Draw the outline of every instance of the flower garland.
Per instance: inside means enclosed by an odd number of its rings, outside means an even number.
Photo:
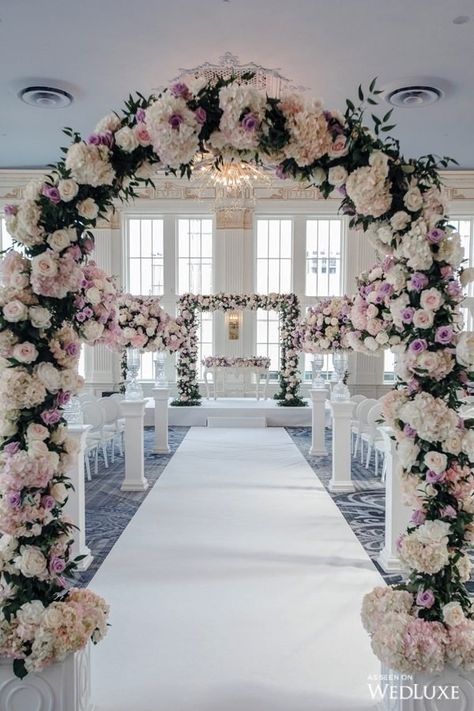
[[[396,330],[400,336],[399,383],[384,403],[385,416],[394,429],[408,484],[416,490],[417,509],[399,548],[410,574],[404,585],[371,593],[364,603],[364,619],[376,653],[386,663],[401,671],[440,669],[446,661],[472,669],[474,654],[474,617],[464,585],[468,568],[465,550],[473,540],[474,421],[460,419],[459,410],[466,382],[473,378],[472,338],[461,334],[458,301],[462,292],[457,276],[463,253],[459,236],[449,228],[437,169],[449,166],[449,159],[426,156],[416,160],[403,158],[396,140],[389,137],[391,110],[382,118],[372,113],[373,133],[365,125],[365,109],[376,104],[379,91],[372,82],[367,93],[359,87],[360,106],[347,99],[345,113],[325,111],[319,102],[294,93],[278,99],[265,97],[248,84],[229,78],[192,87],[176,83],[157,97],[130,97],[122,114],[107,115],[85,141],[74,131],[66,129],[73,143],[44,180],[26,187],[21,203],[5,207],[7,226],[18,252],[8,259],[13,272],[0,292],[0,346],[2,353],[0,444],[1,483],[0,602],[1,612],[0,653],[15,658],[15,671],[21,675],[36,665],[36,651],[42,643],[45,624],[67,637],[76,626],[36,618],[26,634],[21,615],[42,604],[48,614],[59,601],[76,613],[94,641],[103,634],[106,609],[101,599],[88,592],[95,622],[62,581],[75,564],[68,557],[70,527],[62,516],[67,480],[65,476],[72,447],[60,412],[67,397],[81,385],[76,373],[79,332],[74,318],[76,293],[83,278],[81,266],[94,245],[90,231],[113,205],[113,200],[134,198],[138,186],[149,184],[155,166],[190,177],[196,154],[213,155],[216,165],[233,158],[276,165],[276,175],[319,187],[322,197],[338,192],[343,213],[351,216],[350,226],[369,231],[369,238],[391,256],[405,278],[398,295],[413,312],[413,320],[402,319]],[[297,355],[292,336],[298,315],[298,302],[294,295],[289,302],[281,302],[283,351],[280,396],[289,404],[298,399]],[[204,297],[190,297],[181,315],[191,337],[178,367],[181,402],[199,402],[195,373],[196,353],[195,300]],[[58,649],[52,643],[39,664],[51,662],[77,643]]]
[[[201,311],[214,311],[254,310],[259,309],[280,311],[281,356],[279,381],[280,391],[275,397],[281,406],[304,406],[305,403],[298,394],[300,382],[297,351],[293,343],[293,335],[299,315],[299,303],[295,294],[273,294],[265,295],[253,294],[241,295],[220,293],[213,295],[204,295],[185,294],[180,299],[180,314],[190,339],[180,352],[177,367],[178,380],[177,385],[179,396],[172,404],[180,406],[199,405],[201,398],[196,376],[197,348],[197,333],[196,312]]]
[[[75,313],[74,319],[79,335],[87,344],[92,345],[101,343],[110,346],[114,345],[120,333],[117,321],[117,310],[116,306],[117,290],[114,280],[110,277],[91,260],[85,265],[79,291],[74,300]]]
[[[351,329],[350,314],[352,306],[352,298],[348,296],[343,296],[324,299],[308,309],[305,317],[298,325],[294,333],[294,342],[297,349],[307,353],[329,353],[335,350],[340,350],[348,348],[347,337]]]
[[[270,358],[261,356],[245,357],[247,358],[239,357],[213,356],[208,356],[201,361],[204,366],[209,369],[214,367],[229,368],[233,367],[246,368],[259,368],[267,370],[269,369],[271,363]]]

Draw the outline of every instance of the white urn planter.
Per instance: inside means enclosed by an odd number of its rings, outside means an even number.
[[[94,711],[94,707],[91,701],[90,686],[90,644],[85,649],[67,656],[65,660],[55,663],[38,673],[31,673],[22,679],[14,676],[12,659],[0,658],[0,711]]]
[[[384,694],[379,691],[374,698],[380,701],[380,711],[471,711],[474,707],[474,672],[467,671],[447,666],[443,671],[431,674],[425,673],[401,674],[382,666],[382,676],[377,682],[371,682],[372,693],[378,686]]]

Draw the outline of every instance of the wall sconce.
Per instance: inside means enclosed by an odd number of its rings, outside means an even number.
[[[232,311],[226,314],[227,318],[228,340],[239,340],[240,334],[239,335],[240,327],[240,316],[239,312]]]

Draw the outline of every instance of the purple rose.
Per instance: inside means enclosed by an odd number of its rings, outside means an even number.
[[[463,289],[460,283],[456,281],[452,280],[453,281],[449,281],[446,287],[446,291],[448,295],[454,298],[457,298],[463,295]]]
[[[51,496],[50,495],[46,495],[41,498],[41,503],[44,509],[48,510],[52,510],[56,504],[56,500]]]
[[[86,140],[86,143],[90,145],[100,145],[101,143],[101,139],[99,134],[95,133],[91,134],[90,134]]]
[[[453,331],[451,326],[442,326],[437,329],[435,335],[435,341],[441,344],[446,345],[452,342],[453,335]]]
[[[13,441],[15,442],[11,442],[4,447],[3,451],[10,455],[10,456],[15,454],[20,448],[20,443],[17,441]]]
[[[9,508],[16,508],[20,507],[21,503],[21,492],[17,491],[9,491],[6,495],[6,502]]]
[[[405,424],[403,430],[404,435],[410,438],[414,438],[416,435],[416,430],[409,425],[410,424]]]
[[[102,145],[104,145],[110,148],[112,148],[114,143],[114,134],[110,131],[108,130],[100,134],[101,141]]]
[[[137,123],[141,123],[145,122],[146,114],[144,109],[140,108],[139,108],[136,113],[135,116]]]
[[[207,118],[207,113],[205,109],[203,107],[199,106],[196,110],[195,112],[195,116],[196,120],[200,125],[204,124]]]
[[[383,282],[379,287],[378,291],[384,295],[391,295],[393,292],[393,287],[390,283],[386,282]]]
[[[342,197],[346,197],[347,195],[347,191],[345,186],[344,185],[337,187],[337,193]]]
[[[61,197],[58,188],[56,187],[45,184],[42,189],[42,195],[46,197],[55,204],[57,204],[61,201]]]
[[[168,122],[171,126],[173,129],[178,130],[180,126],[184,119],[183,118],[180,114],[176,113],[171,115],[168,121]]]
[[[412,341],[409,346],[409,350],[413,353],[418,354],[426,350],[428,346],[427,345],[427,341],[424,339],[419,339],[419,338]]]
[[[71,356],[75,356],[79,353],[80,349],[80,347],[78,343],[74,342],[71,342],[66,345],[64,350],[67,354]]]
[[[83,313],[86,318],[92,318],[94,314],[93,310],[89,307],[85,307],[83,310]]]
[[[420,590],[417,595],[416,600],[416,604],[421,607],[430,608],[434,605],[435,601],[435,597],[431,589],[425,590]]]
[[[424,274],[419,272],[415,272],[411,277],[408,283],[408,288],[415,291],[419,292],[423,290],[427,286],[429,282],[428,277]]]
[[[56,398],[57,405],[60,407],[64,406],[68,404],[71,398],[71,393],[67,391],[59,391]]]
[[[189,97],[190,93],[188,86],[183,82],[176,82],[170,86],[170,92],[174,97],[179,98],[187,99]]]
[[[65,568],[65,561],[61,558],[57,556],[52,556],[49,562],[49,569],[51,573],[55,574],[59,574],[63,572]]]
[[[419,391],[420,389],[419,381],[415,378],[412,378],[408,381],[407,386],[410,394],[412,394]]]
[[[55,408],[51,410],[46,410],[41,413],[41,419],[45,425],[52,425],[56,424],[60,421],[61,417],[61,412]]]
[[[441,510],[441,515],[446,518],[457,518],[458,514],[455,508],[451,505],[448,505]]]
[[[245,131],[252,132],[256,130],[259,124],[258,118],[252,113],[247,113],[240,122]]]
[[[85,254],[89,254],[93,251],[94,247],[94,243],[92,239],[88,238],[87,238],[83,240],[82,244],[82,248]]]
[[[421,509],[414,510],[411,516],[411,522],[417,526],[421,525],[425,522],[426,516],[425,512]]]
[[[18,206],[16,205],[8,204],[10,205],[5,205],[4,209],[4,213],[6,217],[10,217],[16,215],[18,211]]]
[[[413,307],[406,307],[406,308],[402,310],[401,314],[402,322],[408,324],[412,323],[415,310]]]
[[[82,312],[78,312],[75,317],[76,319],[79,323],[83,323],[86,319],[86,317],[84,313]]]
[[[283,180],[286,180],[288,176],[286,174],[282,165],[281,164],[277,166],[275,172],[276,177]]]
[[[433,471],[434,470],[428,470],[426,473],[426,481],[431,484],[433,484],[438,483],[444,479],[445,473],[443,472],[438,473]]]
[[[438,228],[434,228],[428,232],[427,237],[428,241],[432,243],[433,244],[437,244],[442,241],[445,237],[445,232],[442,230]]]

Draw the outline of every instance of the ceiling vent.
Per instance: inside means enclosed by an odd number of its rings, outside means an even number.
[[[443,91],[436,87],[423,85],[414,85],[401,87],[391,90],[386,96],[386,100],[391,104],[397,107],[404,108],[421,108],[432,104],[440,100],[444,95]]]
[[[69,106],[73,101],[73,96],[65,90],[53,87],[45,86],[28,86],[18,93],[19,98],[25,103],[38,108],[57,109]]]

